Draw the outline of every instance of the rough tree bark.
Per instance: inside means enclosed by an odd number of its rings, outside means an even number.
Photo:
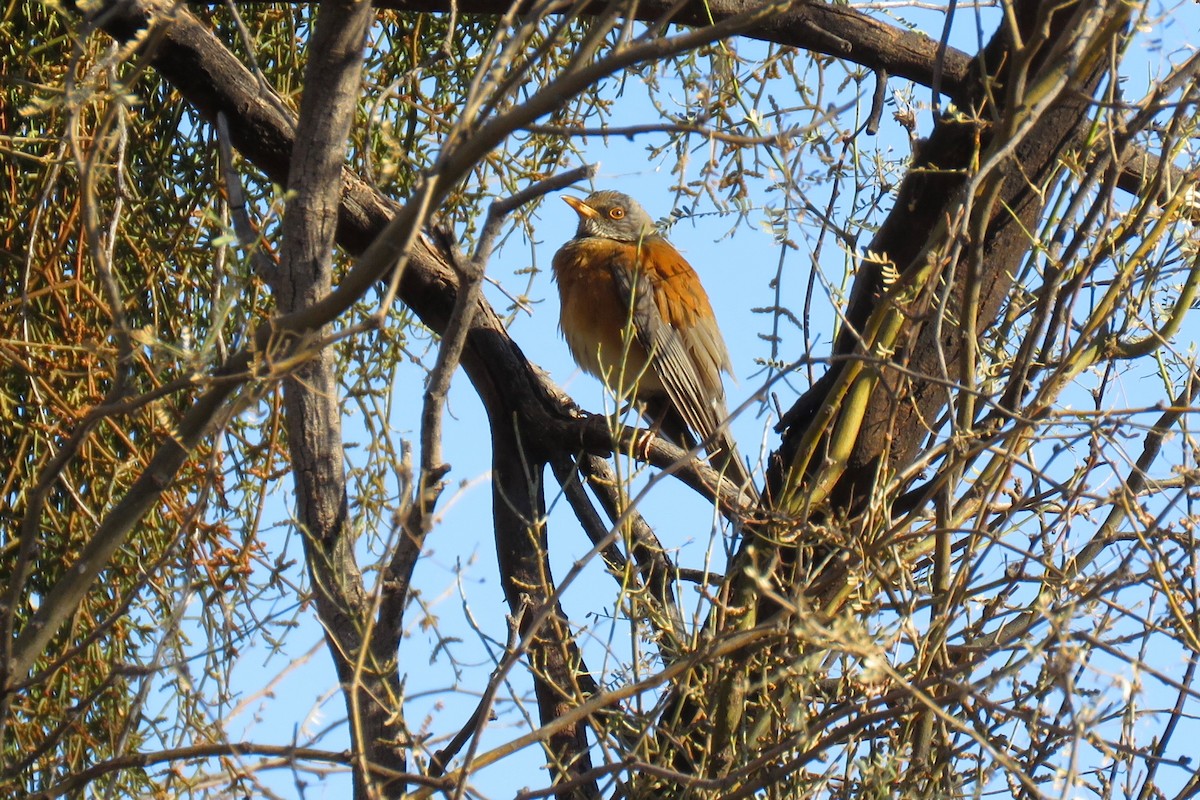
[[[405,792],[406,740],[395,639],[375,629],[374,602],[366,592],[354,552],[358,532],[349,516],[341,424],[342,406],[332,349],[324,346],[296,367],[284,383],[284,407],[298,518],[318,611],[345,700],[354,756],[355,797],[401,797]],[[269,278],[282,314],[302,312],[328,295],[332,287],[332,266],[347,141],[357,105],[366,36],[374,14],[369,0],[322,0],[310,42],[304,92],[288,174],[289,200],[283,217],[279,272]],[[305,335],[319,336],[332,330],[328,326]]]

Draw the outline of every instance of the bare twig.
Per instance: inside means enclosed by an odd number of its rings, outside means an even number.
[[[233,157],[233,150],[228,128],[228,118],[223,110],[217,114],[216,120],[220,155],[221,174],[228,201],[230,214],[239,245],[248,253],[256,273],[264,280],[269,282],[274,276],[277,269],[277,262],[271,259],[264,247],[261,235],[256,231],[251,221],[240,177],[234,168]]]
[[[877,134],[880,122],[885,105],[888,76],[886,70],[880,69],[875,71],[875,78],[876,82],[869,114],[864,127],[867,134],[872,136]]]

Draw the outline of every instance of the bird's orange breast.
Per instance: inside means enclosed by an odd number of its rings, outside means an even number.
[[[587,372],[599,378],[615,391],[643,398],[664,393],[663,385],[649,367],[647,352],[637,340],[631,327],[631,305],[623,297],[614,280],[612,269],[614,247],[626,247],[622,243],[600,239],[578,239],[567,242],[553,258],[553,268],[561,300],[560,326],[575,361]]]

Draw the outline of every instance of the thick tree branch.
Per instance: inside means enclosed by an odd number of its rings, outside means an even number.
[[[937,257],[937,237],[948,234],[942,220],[955,220],[967,179],[966,168],[985,150],[993,129],[1002,125],[1006,115],[1020,112],[993,105],[1001,98],[1013,57],[1003,28],[976,64],[1005,65],[998,75],[978,74],[972,107],[978,109],[978,118],[965,122],[955,118],[941,120],[918,157],[917,166],[903,182],[897,202],[867,250],[884,256],[901,271],[923,268],[921,259]],[[1041,111],[997,163],[994,179],[1001,193],[990,208],[995,220],[978,244],[985,256],[974,272],[965,265],[946,271],[957,284],[951,293],[953,306],[960,307],[969,287],[984,303],[976,315],[981,327],[993,321],[1019,265],[1033,243],[1029,233],[1041,208],[1042,191],[1063,150],[1073,142],[1088,106],[1096,76],[1081,77],[1057,103]],[[888,378],[864,405],[860,434],[836,446],[851,448],[834,503],[845,508],[855,508],[880,475],[909,462],[947,398],[946,385],[958,385],[959,354],[966,338],[976,336],[978,331],[962,332],[948,325],[927,325],[920,306],[913,304],[903,340],[913,342],[897,357],[905,373],[932,376],[932,381],[910,381],[901,374]],[[862,262],[846,309],[848,323],[835,346],[835,357],[863,353],[866,325],[878,308],[890,302],[880,263]],[[841,360],[801,398],[780,424],[788,429],[781,456],[787,463],[818,408],[830,410],[831,394],[851,366]],[[1054,18],[1059,26],[1070,16],[1065,10]]]
[[[841,58],[927,86],[932,85],[938,52],[938,42],[922,33],[903,29],[873,18],[846,5],[805,0],[767,18],[743,32],[745,37],[786,45]],[[654,23],[667,17],[674,24],[702,27],[733,18],[755,7],[751,0],[694,0],[682,4],[668,0],[643,0],[632,7],[633,18]],[[948,47],[942,66],[942,86],[951,97],[961,90],[968,73],[970,55]],[[450,0],[381,0],[378,7],[409,11],[448,12],[451,6]],[[462,13],[498,14],[508,10],[512,4],[501,0],[454,0],[453,5]]]
[[[968,105],[975,87],[970,74],[972,55],[941,43],[920,31],[904,29],[875,18],[844,4],[805,0],[744,30],[743,36],[841,58],[877,72],[876,98],[884,89],[884,77],[905,79],[938,90],[960,106]],[[681,4],[667,0],[643,0],[632,7],[633,18],[653,23],[669,15],[672,23],[699,27],[730,18],[752,7],[751,0],[694,0]],[[377,7],[416,12],[502,14],[514,6],[506,0],[380,0]],[[1139,196],[1156,170],[1146,161],[1157,161],[1154,155],[1135,147],[1123,163],[1118,185],[1123,191]],[[1175,165],[1167,166],[1176,185],[1184,178],[1184,171]],[[517,8],[529,7],[531,1],[525,0]]]
[[[355,798],[400,797],[405,791],[404,781],[379,777],[379,768],[390,775],[406,772],[406,747],[395,639],[379,635],[373,626],[374,614],[355,556],[356,530],[349,516],[341,428],[342,409],[332,350],[323,348],[284,381],[284,406],[298,517],[317,607],[347,707],[354,758]],[[283,219],[280,269],[272,283],[282,315],[297,314],[320,302],[332,290],[332,263],[347,139],[358,101],[365,38],[374,13],[368,0],[322,0],[310,44],[304,92],[288,176],[289,199]]]
[[[548,557],[545,498],[542,480],[545,464],[528,453],[523,438],[524,429],[517,417],[491,418],[493,465],[493,516],[497,554],[507,602],[514,615],[522,624],[521,635],[533,634],[527,651],[542,725],[551,725],[596,693],[596,684],[587,671],[564,612],[552,598],[555,589]],[[587,739],[587,719],[559,729],[546,742],[552,757],[550,765],[559,781],[570,781],[573,787],[556,795],[562,800],[592,800],[600,795],[594,780],[579,783],[572,780],[589,772],[592,766]],[[529,609],[549,609],[553,601],[554,605],[548,615],[524,613]]]

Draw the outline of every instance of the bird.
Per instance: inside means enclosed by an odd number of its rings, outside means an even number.
[[[634,199],[618,191],[601,190],[583,199],[564,195],[563,199],[579,215],[577,233],[553,255],[552,269],[560,296],[560,328],[576,363],[623,398],[634,397],[642,406],[642,413],[663,435],[689,450],[697,444],[693,434],[704,444],[715,467],[752,497],[756,490],[727,427],[728,413],[721,372],[734,375],[730,358],[708,297],[695,270],[657,228],[648,213]]]

